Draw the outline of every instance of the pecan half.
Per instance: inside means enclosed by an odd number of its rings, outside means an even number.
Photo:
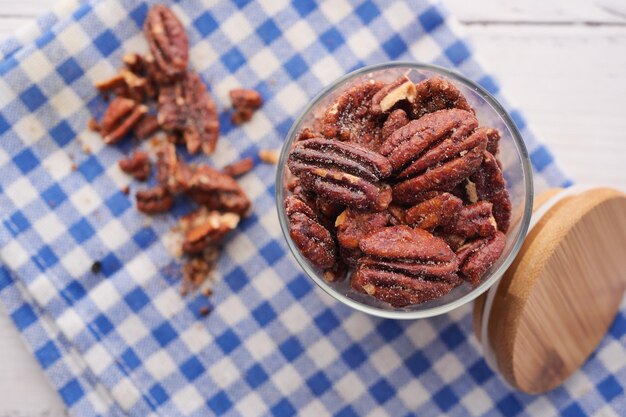
[[[164,130],[175,133],[182,134],[188,151],[193,154],[201,149],[206,154],[211,154],[214,150],[218,139],[219,129],[219,124],[216,106],[199,76],[194,72],[188,72],[181,79],[170,85],[161,88],[158,99],[159,107],[157,116],[159,123]]]
[[[144,25],[144,31],[152,54],[159,69],[170,79],[180,76],[186,71],[188,63],[188,54],[189,48],[187,35],[182,24],[171,10],[165,6],[160,4],[152,7],[148,12]]]
[[[249,157],[236,161],[224,167],[222,170],[225,174],[233,177],[237,177],[247,173],[252,170],[254,166],[254,162],[252,158]]]
[[[195,202],[208,208],[214,210],[226,211],[235,213],[241,216],[245,215],[248,211],[251,205],[250,201],[244,192],[233,178],[206,165],[201,165],[192,170],[192,173],[188,183],[184,190]]]
[[[394,81],[386,85],[376,92],[372,98],[371,108],[372,114],[380,114],[388,112],[395,107],[398,103],[403,102],[414,103],[416,96],[416,86],[405,74]]]
[[[480,201],[471,205],[465,206],[459,211],[458,216],[455,223],[450,225],[448,229],[454,234],[465,238],[469,238],[478,236],[483,237],[491,236],[495,234],[497,230],[497,225],[492,213],[492,203],[485,201]]]
[[[487,270],[495,263],[502,253],[506,244],[506,237],[502,232],[498,231],[491,237],[478,239],[465,244],[456,252],[460,263],[460,270],[464,278],[471,283],[476,285]]]
[[[369,149],[377,150],[382,141],[381,127],[378,121],[378,116],[371,111],[371,101],[373,97],[385,84],[379,81],[369,80],[352,87],[339,96],[327,110],[324,115],[321,122],[321,131],[325,137],[359,144]]]
[[[289,196],[284,200],[286,214],[289,222],[289,230],[291,238],[304,257],[308,259],[315,267],[326,270],[333,270],[337,264],[335,242],[330,232],[318,222],[317,218],[313,210],[303,201],[293,196]]]
[[[310,139],[296,143],[289,156],[287,164],[291,172],[300,179],[302,187],[321,196],[342,205],[359,210],[366,210],[370,209],[381,211],[387,207],[391,199],[389,188],[379,182],[390,175],[391,167],[387,159],[376,153],[356,145],[327,139]]]
[[[417,227],[432,232],[437,226],[445,227],[455,223],[463,205],[463,201],[449,193],[441,193],[412,207],[406,211],[406,222]]]
[[[205,206],[181,218],[179,222],[180,231],[184,234],[184,241],[182,246],[183,252],[190,254],[194,254],[202,252],[208,247],[217,245],[231,230],[235,229],[239,222],[240,216],[234,213],[213,211],[208,210]]]
[[[139,104],[133,100],[121,97],[117,97],[111,101],[104,115],[100,125],[101,129],[100,131],[106,144],[112,144],[116,143],[123,138],[144,115],[148,111],[147,106]]]
[[[478,199],[490,201],[493,205],[492,212],[500,231],[505,232],[509,229],[512,207],[509,195],[505,188],[506,184],[501,170],[497,160],[490,152],[484,152],[481,167],[469,178],[475,185],[476,194]]]
[[[359,242],[371,233],[379,230],[388,225],[388,216],[386,212],[370,213],[362,213],[347,209],[340,214],[336,219],[335,224],[337,232],[337,240],[339,245],[342,258],[348,265],[355,267],[358,259],[363,254],[359,248]]]
[[[445,295],[460,282],[457,275],[458,261],[456,256],[444,241],[421,229],[413,229],[407,226],[391,226],[370,234],[360,242],[360,248],[365,255],[359,261],[351,281],[352,286],[355,290],[366,293],[380,300],[397,307],[420,303]]]
[[[151,171],[151,166],[150,161],[146,152],[140,151],[136,151],[126,159],[123,159],[118,162],[120,169],[124,172],[132,176],[139,181],[145,181],[149,178]]]
[[[469,104],[466,99],[454,84],[440,77],[433,77],[420,82],[415,86],[416,92],[416,97],[413,103],[412,110],[412,117],[417,119],[429,113],[432,113],[440,110],[456,108],[474,113],[473,109]]]
[[[159,185],[159,186],[149,189],[136,192],[137,209],[142,212],[148,214],[154,214],[168,211],[172,206],[174,201],[173,197],[165,187]]]
[[[238,125],[248,121],[251,119],[255,111],[259,109],[263,104],[263,100],[260,94],[256,90],[236,88],[238,89],[230,90],[229,94],[234,111],[231,118],[233,124]]]

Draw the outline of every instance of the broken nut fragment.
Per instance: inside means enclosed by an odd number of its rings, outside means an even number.
[[[205,207],[201,208],[185,216],[179,221],[179,225],[184,236],[184,241],[182,247],[183,252],[190,254],[196,254],[204,251],[207,247],[216,245],[231,231],[235,229],[239,222],[240,216],[234,213],[210,210]]]
[[[375,114],[381,114],[389,111],[399,103],[405,101],[409,103],[414,103],[416,96],[416,86],[405,74],[394,81],[381,88],[372,98],[371,111]]]
[[[135,151],[131,156],[126,159],[121,159],[118,163],[122,171],[132,176],[139,181],[145,181],[149,178],[151,171],[151,166],[150,161],[146,152],[140,151]]]
[[[263,104],[263,100],[260,94],[256,90],[238,88],[236,89],[232,89],[229,93],[234,111],[231,118],[233,124],[238,125],[248,121],[251,119],[255,111],[259,109]]]
[[[237,177],[245,174],[252,170],[254,166],[254,162],[252,158],[249,157],[236,161],[226,166],[222,170],[222,172],[232,177]]]
[[[148,214],[155,214],[168,211],[172,206],[174,201],[173,197],[166,188],[159,186],[138,192],[136,193],[137,209],[142,212]]]
[[[106,144],[114,144],[123,138],[144,115],[148,111],[147,106],[139,104],[133,100],[121,97],[117,97],[111,101],[105,113],[101,122],[101,133]]]
[[[258,153],[259,159],[263,162],[269,164],[275,165],[278,163],[279,157],[279,152],[275,150],[260,150]]]

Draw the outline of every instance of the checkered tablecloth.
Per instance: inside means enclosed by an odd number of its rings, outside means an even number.
[[[101,114],[104,105],[92,84],[114,74],[125,52],[147,49],[141,28],[149,3],[123,0],[73,1],[0,45],[0,83],[0,300],[74,416],[266,416],[396,416],[445,414],[456,416],[532,415],[537,416],[626,416],[624,389],[626,382],[626,314],[619,314],[597,352],[565,385],[544,396],[528,396],[512,390],[487,367],[471,329],[469,306],[434,319],[406,322],[377,319],[348,309],[321,292],[302,274],[283,243],[274,206],[274,167],[262,164],[240,181],[254,200],[255,210],[227,242],[218,266],[213,312],[208,319],[197,317],[203,296],[180,298],[172,259],[162,242],[172,221],[160,216],[149,222],[133,208],[133,199],[120,191],[128,180],[119,170],[116,162],[133,144],[107,148],[86,126],[90,116]],[[279,147],[298,112],[317,92],[334,79],[362,65],[400,59],[430,62],[453,68],[479,82],[506,104],[495,81],[477,62],[468,44],[460,37],[454,21],[441,6],[424,0],[388,2],[380,1],[240,1],[175,2],[172,7],[189,30],[192,64],[210,85],[221,112],[222,135],[215,155],[207,161],[220,166],[263,149]],[[518,111],[509,107],[530,151],[538,188],[566,183],[549,152],[535,140]],[[239,85],[261,91],[267,102],[251,123],[233,129],[226,110],[228,89]],[[98,259],[103,270],[95,275],[89,268]],[[179,203],[174,210],[182,214],[188,207]]]

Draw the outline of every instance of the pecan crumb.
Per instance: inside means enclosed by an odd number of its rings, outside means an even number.
[[[90,268],[92,273],[97,274],[101,272],[102,268],[102,263],[99,261],[94,261],[91,266],[91,268]]]
[[[275,150],[259,150],[258,155],[261,161],[265,163],[270,164],[276,165],[278,163],[279,157],[279,152]]]
[[[208,306],[204,306],[199,309],[199,314],[204,317],[208,316],[211,310],[210,309]]]
[[[231,118],[233,124],[238,125],[248,121],[251,119],[255,111],[259,109],[263,104],[263,100],[260,94],[256,90],[236,88],[230,91],[229,93],[232,103],[234,111]]]
[[[91,117],[88,123],[88,128],[93,131],[95,132],[99,132],[100,130],[100,126],[95,118]]]
[[[121,191],[124,195],[128,195],[130,191],[130,189],[128,185],[124,185],[126,186],[122,187]]]

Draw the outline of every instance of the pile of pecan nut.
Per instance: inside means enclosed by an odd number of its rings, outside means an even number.
[[[389,83],[368,79],[354,84],[339,94],[318,119],[299,133],[288,157],[288,195],[284,202],[291,238],[302,254],[332,282],[350,275],[351,287],[398,308],[442,297],[464,281],[476,285],[503,252],[511,215],[511,204],[498,158],[500,134],[496,129],[480,126],[473,109],[455,85],[445,79],[437,77],[414,83],[405,75]]]
[[[218,245],[225,235],[236,227],[241,217],[250,211],[251,202],[234,178],[251,170],[254,164],[251,158],[241,160],[219,171],[205,164],[186,164],[179,156],[175,145],[184,145],[190,154],[198,153],[211,154],[215,150],[219,134],[219,123],[216,105],[198,74],[188,68],[189,47],[187,35],[181,23],[170,9],[163,5],[155,5],[148,12],[144,26],[144,32],[151,51],[145,55],[130,53],[124,57],[124,67],[112,78],[96,84],[97,89],[107,97],[113,96],[100,122],[91,121],[91,128],[99,131],[107,144],[114,144],[131,134],[139,140],[147,139],[160,131],[166,132],[166,139],[158,143],[156,151],[156,186],[136,192],[137,209],[149,215],[169,211],[178,195],[185,194],[198,204],[199,208],[179,220],[178,231],[183,235],[182,252],[186,255],[183,270],[185,288],[196,288],[204,282],[217,257]],[[238,124],[249,120],[262,103],[262,97],[255,90],[235,89],[230,92],[234,110],[232,117],[233,123]],[[118,164],[122,170],[140,181],[149,180],[152,169],[148,153],[138,149]]]

